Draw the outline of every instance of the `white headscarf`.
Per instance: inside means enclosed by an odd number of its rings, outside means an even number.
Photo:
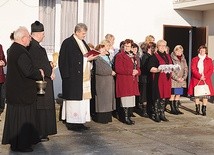
[[[204,66],[203,62],[206,57],[206,53],[205,55],[202,55],[198,54],[199,60],[197,66],[199,70],[200,75],[201,74],[203,74],[204,70]]]

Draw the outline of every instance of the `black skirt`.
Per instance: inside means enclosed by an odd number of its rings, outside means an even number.
[[[2,143],[3,144],[10,144],[12,149],[23,149],[31,147],[32,145],[37,143],[40,142],[39,134],[38,133],[36,129],[36,102],[35,104],[27,105],[13,105],[7,104],[5,121],[3,134]]]
[[[37,95],[37,128],[39,132],[40,136],[45,137],[49,135],[52,135],[57,133],[56,120],[56,115],[55,104],[53,86],[53,81],[49,78],[46,77],[45,79],[47,82],[47,86],[45,90],[45,94],[43,95]]]
[[[96,115],[94,121],[98,123],[107,124],[108,122],[112,122],[112,112],[102,112],[100,113],[96,113]]]
[[[46,136],[56,134],[57,132],[56,119],[56,115],[55,108],[51,109],[37,109],[37,128],[39,132],[40,136]]]

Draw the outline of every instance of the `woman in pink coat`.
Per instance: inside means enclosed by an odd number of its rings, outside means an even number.
[[[134,124],[134,121],[131,120],[129,114],[130,107],[134,107],[135,105],[135,96],[139,95],[138,82],[138,77],[140,74],[140,66],[135,56],[131,50],[131,49],[133,42],[131,39],[126,39],[124,42],[124,50],[117,54],[115,61],[116,82],[116,97],[121,98],[121,106],[123,107],[125,115],[124,122],[129,125]]]
[[[211,76],[213,72],[213,68],[212,59],[207,56],[208,51],[206,46],[203,45],[199,47],[198,52],[198,56],[197,56],[192,59],[191,66],[191,78],[189,87],[188,92],[189,95],[194,96],[194,88],[198,83],[199,81],[199,85],[204,84],[204,80],[209,87],[211,94],[209,95],[213,96],[214,94],[214,92],[211,80]],[[208,98],[211,96],[202,96],[198,97],[195,97],[196,112],[196,116],[200,114],[200,98],[202,101],[202,115],[205,116],[206,116],[206,107],[208,100]]]

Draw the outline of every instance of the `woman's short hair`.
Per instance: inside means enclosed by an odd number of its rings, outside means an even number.
[[[203,45],[201,45],[198,49],[198,53],[199,53],[201,49],[205,49],[207,51],[204,53],[208,54],[208,50],[207,46]]]
[[[132,45],[134,43],[132,39],[126,39],[125,41],[124,39],[124,44],[129,44],[130,43]]]
[[[139,46],[135,43],[133,43],[132,46],[132,48],[137,48],[137,52],[139,52]]]
[[[180,45],[176,45],[173,51],[176,51],[180,49],[183,51],[183,47]]]
[[[95,48],[95,50],[99,51],[100,49],[105,47],[106,46],[102,44],[98,44]]]

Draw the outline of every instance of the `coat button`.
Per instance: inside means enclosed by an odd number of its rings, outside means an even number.
[[[78,63],[81,64],[81,62]]]
[[[80,73],[80,71],[77,72]]]

